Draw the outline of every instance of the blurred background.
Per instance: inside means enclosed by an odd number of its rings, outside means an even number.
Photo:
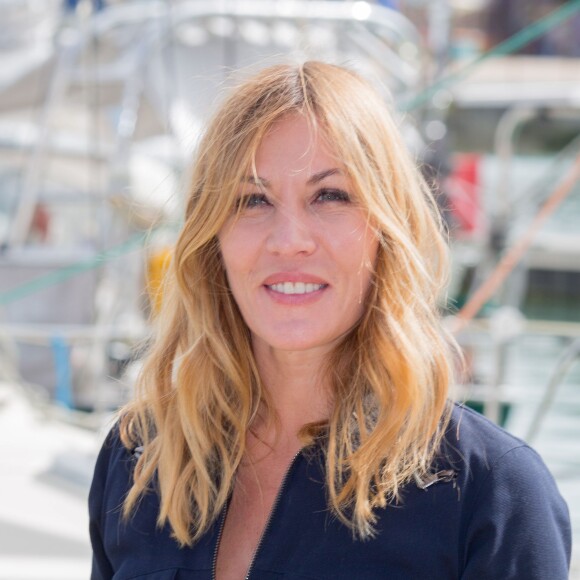
[[[270,63],[311,57],[351,66],[372,80],[398,113],[408,144],[435,189],[449,227],[454,268],[444,313],[466,353],[468,372],[453,394],[535,447],[544,457],[570,507],[576,544],[570,577],[580,579],[580,55],[580,1],[543,0],[395,0],[379,2],[320,0],[0,0],[0,525],[0,580],[79,580],[90,577],[86,500],[96,454],[117,408],[130,397],[149,323],[162,298],[159,286],[181,218],[191,155],[204,120],[232,81]]]

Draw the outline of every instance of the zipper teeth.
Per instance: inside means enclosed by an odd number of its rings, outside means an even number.
[[[214,551],[212,566],[212,580],[216,580],[217,566],[217,562],[219,549],[223,532],[230,499],[228,499],[221,513],[219,528]]]
[[[260,538],[254,550],[247,573],[246,572],[245,580],[249,580],[257,555],[269,530],[273,516],[279,504],[288,480],[290,472],[292,471],[297,459],[301,455],[301,450],[294,455],[283,477],[282,482],[276,496]]]

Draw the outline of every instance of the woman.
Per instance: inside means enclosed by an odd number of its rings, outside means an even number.
[[[543,463],[531,449],[474,413],[448,403],[453,350],[440,325],[435,298],[445,282],[446,250],[435,206],[380,96],[354,72],[330,65],[310,61],[300,66],[272,66],[240,86],[219,108],[200,143],[183,229],[176,245],[156,339],[143,368],[135,401],[126,407],[99,455],[90,497],[93,578],[341,579],[566,578],[570,546],[570,529],[566,507]]]

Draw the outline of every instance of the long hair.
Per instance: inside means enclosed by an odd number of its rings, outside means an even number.
[[[239,183],[253,168],[257,147],[272,124],[289,114],[304,114],[331,145],[379,237],[379,250],[362,317],[338,345],[328,361],[327,372],[333,391],[333,410],[323,430],[328,494],[331,510],[361,538],[372,536],[376,509],[398,500],[403,485],[428,473],[448,418],[448,388],[451,380],[452,344],[441,327],[436,302],[447,276],[447,249],[436,205],[382,98],[366,81],[348,69],[318,62],[278,66],[267,68],[241,85],[219,106],[199,144],[182,231],[176,243],[155,338],[137,383],[135,399],[121,412],[120,433],[126,447],[144,446],[135,468],[133,485],[123,506],[126,518],[137,508],[139,497],[154,484],[160,496],[159,526],[168,523],[180,545],[192,545],[213,525],[227,501],[246,448],[246,435],[259,411],[273,412],[254,359],[248,330],[229,289],[216,235],[234,210]],[[322,426],[306,425],[300,434],[311,443]]]

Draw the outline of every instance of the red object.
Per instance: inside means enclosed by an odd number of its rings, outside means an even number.
[[[466,154],[459,154],[454,157],[453,169],[448,177],[445,190],[448,196],[451,210],[456,223],[463,232],[473,234],[481,228],[481,212],[479,195],[480,185],[480,173],[481,155],[468,153]]]
[[[48,238],[50,223],[50,213],[44,205],[39,203],[36,207],[33,216],[31,226],[31,232],[38,241],[45,242]]]

